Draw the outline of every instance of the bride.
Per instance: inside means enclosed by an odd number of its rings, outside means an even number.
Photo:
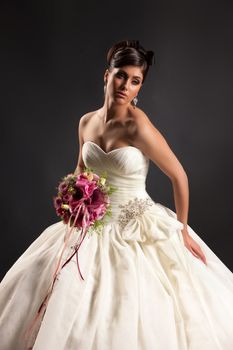
[[[185,225],[182,230],[185,246],[190,250],[192,254],[206,263],[206,259],[198,243],[194,241],[188,232],[187,226],[188,210],[188,179],[185,171],[175,155],[160,132],[155,127],[144,112],[136,106],[137,97],[146,77],[153,55],[153,51],[146,51],[133,42],[128,44],[123,42],[116,44],[113,48],[109,50],[107,57],[107,62],[109,66],[104,75],[104,81],[105,99],[103,107],[96,111],[88,113],[81,117],[79,127],[79,141],[80,149],[78,163],[76,173],[81,172],[85,166],[82,159],[82,147],[85,140],[91,139],[106,152],[122,147],[130,145],[138,148],[150,159],[168,176],[172,183],[177,216],[177,219]],[[122,50],[121,44],[124,48],[124,44],[127,46]],[[134,46],[139,48],[135,50]]]
[[[104,74],[104,105],[97,110],[83,115],[79,122],[79,154],[75,174],[80,174],[87,167],[93,168],[97,174],[105,170],[108,175],[108,182],[116,186],[117,191],[111,194],[112,215],[110,221],[106,223],[100,235],[94,234],[84,240],[78,257],[85,277],[82,281],[77,271],[77,263],[74,256],[53,280],[53,274],[63,250],[67,232],[67,225],[61,221],[57,222],[46,228],[19,258],[6,274],[0,285],[0,328],[1,350],[120,350],[203,350],[233,350],[233,274],[188,224],[189,191],[187,174],[163,136],[137,104],[138,95],[154,58],[154,51],[147,51],[136,41],[127,40],[114,44],[107,53],[107,68]],[[168,176],[172,183],[176,213],[162,204],[154,202],[148,193],[145,186],[150,160]],[[77,231],[71,238],[64,254],[63,262],[69,257],[77,239]],[[52,282],[53,288],[51,294],[47,294]]]

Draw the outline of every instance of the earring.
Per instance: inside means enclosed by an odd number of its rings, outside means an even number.
[[[138,99],[136,95],[133,99],[133,103],[135,107],[136,106],[138,102]]]

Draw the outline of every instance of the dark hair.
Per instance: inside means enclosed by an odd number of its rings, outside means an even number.
[[[111,47],[108,51],[107,56],[107,60],[108,66],[110,70],[115,67],[120,67],[128,65],[139,66],[137,67],[142,67],[143,79],[143,83],[145,79],[150,65],[155,62],[155,57],[153,51],[147,51],[140,45],[138,40],[125,40],[117,43]]]

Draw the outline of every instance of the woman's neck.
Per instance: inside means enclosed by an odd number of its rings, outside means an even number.
[[[103,107],[100,110],[101,114],[103,117],[104,122],[106,123],[110,120],[117,119],[126,119],[129,114],[129,108],[131,108],[127,105],[122,105],[111,102],[106,99],[105,100]]]

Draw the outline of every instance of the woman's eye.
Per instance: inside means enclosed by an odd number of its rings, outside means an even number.
[[[116,73],[116,76],[119,77],[123,77],[123,74],[121,73]]]
[[[141,83],[137,80],[133,80],[133,84],[137,85],[137,84]]]

